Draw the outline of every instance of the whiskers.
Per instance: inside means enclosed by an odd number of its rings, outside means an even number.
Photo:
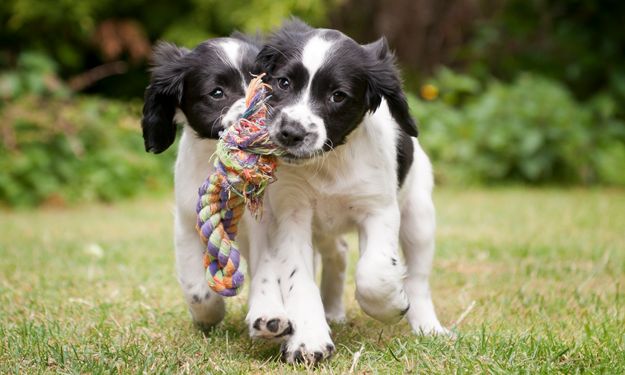
[[[327,139],[324,143],[324,146],[327,146],[330,150],[330,151],[334,156],[336,161],[336,165],[340,164],[339,163],[339,157],[336,151],[333,146],[333,142],[331,140]],[[327,177],[330,171],[329,172],[330,167],[329,166],[326,170],[326,175],[324,179],[324,180],[328,178]],[[329,152],[325,152],[325,158],[327,158],[329,154]]]
[[[324,145],[328,147],[330,151],[325,151],[322,149],[316,149],[312,157],[312,161],[315,165],[315,172],[312,177],[312,178],[316,177],[321,171],[325,170],[325,176],[323,177],[323,181],[326,181],[331,170],[334,167],[332,163],[328,163],[326,166],[326,161],[328,161],[328,157],[333,154],[337,164],[338,164],[339,160],[338,154],[334,148],[331,140],[325,140]]]
[[[221,125],[224,129],[228,127],[233,124],[224,124],[223,121],[224,115],[224,111],[228,112],[231,107],[229,106],[223,107],[220,113],[220,116],[216,118],[212,125],[212,126],[214,129],[216,125],[219,126]],[[216,123],[219,122],[220,122],[220,124]]]

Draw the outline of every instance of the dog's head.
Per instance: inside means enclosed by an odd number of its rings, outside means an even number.
[[[245,91],[252,75],[254,60],[260,48],[260,42],[236,32],[231,38],[218,38],[205,41],[191,50],[163,42],[157,43],[152,57],[153,63],[151,82],[145,93],[145,102],[143,110],[142,127],[146,150],[158,153],[165,151],[175,140],[177,128],[175,117],[177,109],[181,110],[190,126],[200,138],[208,138],[217,139],[220,131],[237,119],[238,115],[243,112]]]
[[[418,132],[414,119],[410,116],[408,107],[394,59],[384,38],[367,45],[361,45],[336,30],[314,29],[296,19],[284,23],[281,29],[275,31],[256,57],[256,71],[268,73],[266,81],[273,87],[273,94],[269,101],[270,109],[267,119],[268,130],[274,141],[287,150],[286,161],[296,164],[306,163],[316,152],[325,151],[344,143],[347,137],[363,120],[366,114],[375,112],[384,98],[394,119],[407,134],[416,137]]]

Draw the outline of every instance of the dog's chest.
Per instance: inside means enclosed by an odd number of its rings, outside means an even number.
[[[359,222],[372,211],[388,205],[393,199],[394,195],[387,186],[382,186],[378,183],[380,176],[373,170],[357,173],[348,170],[341,176],[334,175],[332,179],[328,177],[313,182],[310,186],[312,191],[313,223],[315,230],[319,230],[326,234],[338,235],[356,229]]]
[[[314,213],[313,214],[313,228],[325,234],[337,235],[355,229],[356,222],[354,215],[356,211],[353,200],[346,196],[318,196],[313,202]]]

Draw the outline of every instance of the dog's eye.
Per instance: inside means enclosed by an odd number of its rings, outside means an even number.
[[[225,97],[225,95],[222,89],[218,88],[214,90],[209,94],[212,98],[217,99],[221,99]]]
[[[343,93],[338,91],[334,93],[333,94],[330,99],[331,102],[338,103],[342,102],[346,97],[347,96]]]
[[[290,84],[289,80],[285,78],[280,78],[278,81],[278,85],[280,88],[281,89],[287,91],[290,85]]]

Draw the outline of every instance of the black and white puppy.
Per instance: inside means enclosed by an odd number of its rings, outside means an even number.
[[[254,60],[261,46],[260,41],[235,32],[232,37],[212,39],[199,44],[192,51],[162,42],[156,45],[154,53],[151,83],[146,90],[142,124],[146,150],[159,153],[171,146],[176,137],[178,124],[182,124],[182,131],[175,168],[175,186],[176,206],[174,230],[177,266],[180,283],[193,320],[200,329],[206,329],[220,322],[225,314],[224,298],[210,289],[207,284],[203,263],[204,247],[195,229],[196,215],[197,189],[214,168],[209,160],[214,153],[219,132],[236,121],[245,109],[245,94],[252,75]],[[237,237],[242,253],[247,256],[246,234],[242,234]]]
[[[154,51],[151,83],[146,90],[142,124],[146,150],[159,153],[171,146],[176,138],[178,125],[182,125],[182,132],[175,169],[175,184],[176,206],[174,232],[178,277],[193,320],[198,328],[205,330],[219,323],[225,315],[225,306],[223,297],[213,292],[207,285],[203,268],[203,254],[205,249],[195,229],[196,219],[195,207],[197,199],[197,189],[214,168],[209,159],[214,154],[219,132],[236,121],[245,109],[245,94],[249,81],[253,78],[254,60],[261,47],[260,37],[252,38],[235,32],[231,38],[221,38],[209,40],[200,44],[192,51],[163,42],[157,44]],[[254,249],[266,247],[267,233],[262,226],[255,225],[254,241],[248,241],[247,223],[255,221],[248,214],[240,224],[237,240],[241,253],[250,261],[250,276],[254,274],[260,263],[257,255],[263,253]],[[333,295],[340,296],[340,303],[328,304],[334,307],[334,316],[338,321],[344,314],[341,289]],[[278,319],[262,325],[270,330],[277,329]],[[339,237],[339,245],[346,254],[348,245]],[[265,218],[271,217],[271,211],[266,209]],[[258,337],[271,338],[272,336],[252,335]],[[282,324],[288,324],[288,319],[283,319]],[[276,302],[276,306],[282,304],[281,300]],[[263,224],[270,220],[264,219]]]
[[[256,71],[267,73],[267,82],[274,88],[267,119],[270,136],[287,151],[276,174],[278,179],[268,190],[265,202],[265,216],[261,223],[249,223],[252,238],[266,242],[252,250],[253,261],[263,265],[257,268],[251,283],[247,321],[252,335],[283,342],[282,351],[288,361],[306,359],[318,362],[329,356],[334,349],[327,320],[341,320],[345,315],[343,299],[347,252],[340,235],[349,231],[358,230],[360,255],[355,274],[356,298],[365,313],[383,322],[395,323],[405,315],[415,332],[442,334],[447,332],[438,321],[430,294],[428,279],[434,251],[435,211],[431,196],[433,185],[431,164],[417,141],[417,127],[409,111],[393,56],[384,39],[368,45],[360,45],[338,31],[312,28],[297,19],[287,22],[271,36],[256,58]],[[313,243],[323,257],[323,269],[321,291],[315,283]],[[403,251],[405,266],[399,253],[399,244]]]

